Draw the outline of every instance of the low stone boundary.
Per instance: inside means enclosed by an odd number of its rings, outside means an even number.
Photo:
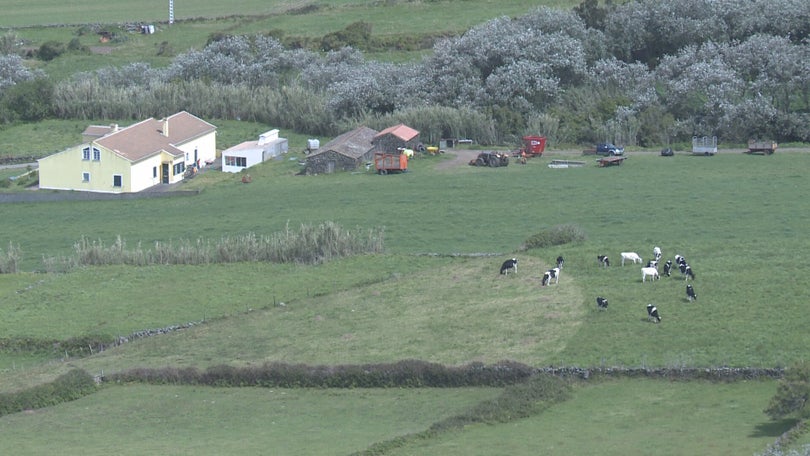
[[[68,201],[120,200],[131,200],[149,198],[184,197],[198,195],[201,190],[172,190],[170,191],[145,191],[134,193],[123,193],[117,194],[89,192],[72,192],[68,191],[60,192],[45,192],[41,191],[13,193],[0,193],[0,204],[9,203],[26,203]]]

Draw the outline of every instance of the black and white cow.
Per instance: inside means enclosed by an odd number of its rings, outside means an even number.
[[[649,304],[646,306],[648,315],[648,319],[652,321],[655,321],[656,323],[661,322],[661,318],[658,312],[658,309],[653,304]]]
[[[606,310],[608,306],[608,299],[600,296],[599,295],[596,299],[597,306],[599,310]]]
[[[655,246],[653,250],[653,257],[654,257],[656,261],[660,260],[662,256],[662,252],[660,248],[661,247]]]
[[[597,258],[597,260],[602,266],[607,267],[611,264],[607,255],[598,255]]]
[[[649,260],[646,265],[646,267],[650,268],[654,268],[657,269],[658,267],[658,260]]]
[[[545,272],[543,276],[542,282],[542,286],[545,286],[551,283],[551,279],[554,279],[556,285],[559,281],[560,269],[558,268],[554,268]]]
[[[689,278],[690,278],[694,280],[695,276],[692,270],[691,266],[684,262],[685,263],[681,263],[679,267],[682,274],[685,278],[688,282]]]
[[[500,269],[500,274],[508,275],[509,270],[512,269],[516,274],[517,270],[518,260],[517,258],[512,258],[503,262],[503,263]]]
[[[667,260],[664,265],[663,270],[664,275],[669,276],[667,277],[671,276],[672,262],[671,260]]]
[[[687,285],[686,288],[686,293],[688,301],[696,301],[697,299],[696,293],[692,285]]]
[[[564,260],[563,256],[559,255],[556,260],[558,269],[562,269],[563,268]]]

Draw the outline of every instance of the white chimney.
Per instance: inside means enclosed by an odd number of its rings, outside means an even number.
[[[162,134],[166,137],[170,136],[169,135],[169,123],[168,118],[165,118],[163,121],[163,125]]]
[[[110,125],[111,132],[114,133],[118,131],[119,131],[119,125],[116,123]]]

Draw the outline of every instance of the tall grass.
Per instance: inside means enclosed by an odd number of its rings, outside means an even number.
[[[384,251],[384,228],[347,230],[335,222],[327,221],[317,225],[302,224],[298,230],[292,230],[288,224],[284,231],[267,236],[258,236],[254,233],[224,237],[214,244],[210,241],[201,238],[194,241],[182,240],[175,243],[155,241],[153,249],[144,250],[140,242],[132,249],[128,249],[125,242],[119,235],[111,245],[106,246],[102,240],[91,241],[85,236],[74,244],[75,256],[64,261],[47,260],[46,265],[90,266],[123,264],[136,266],[157,265],[195,265],[221,263],[252,262],[319,264],[338,258],[361,254],[380,253]]]
[[[4,251],[0,248],[0,274],[14,273],[18,272],[19,264],[22,258],[22,255],[19,246],[15,246],[13,243],[9,242],[8,248]]]

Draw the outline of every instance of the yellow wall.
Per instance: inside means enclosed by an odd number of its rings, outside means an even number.
[[[94,143],[86,143],[49,156],[39,160],[39,188],[46,189],[86,191],[112,193],[138,192],[161,183],[163,163],[169,163],[169,183],[177,183],[183,179],[183,174],[174,174],[174,163],[186,162],[186,167],[194,161],[194,148],[198,150],[198,157],[203,164],[216,158],[216,131],[178,146],[182,150],[190,157],[187,162],[184,157],[174,157],[162,151],[135,164]],[[90,160],[83,160],[82,150],[87,147],[91,147]],[[122,187],[113,187],[113,175],[120,175]],[[93,146],[100,151],[100,160],[93,160]],[[84,172],[90,173],[90,180],[83,183],[82,178]],[[152,177],[155,166],[157,170],[156,176]]]

